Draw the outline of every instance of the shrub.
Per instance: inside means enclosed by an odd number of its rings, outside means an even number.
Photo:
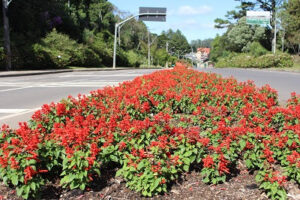
[[[128,59],[129,67],[138,67],[143,63],[145,62],[145,58],[139,54],[132,50],[128,50],[130,51],[125,52],[127,59]]]
[[[85,31],[84,37],[84,41],[85,41],[87,46],[97,54],[102,60],[102,64],[106,66],[112,66],[112,62],[113,58],[112,59],[113,53],[112,38],[110,34],[108,33],[104,33],[100,32],[95,35],[90,31]]]
[[[286,67],[292,67],[293,65],[293,61],[292,57],[288,54],[284,53],[273,55],[275,54],[268,54],[257,57],[254,56],[249,54],[237,54],[233,56],[229,57],[220,58],[218,62],[217,62],[215,66],[218,67],[226,67],[247,68],[269,68],[273,67],[277,68]]]
[[[273,55],[275,54],[267,54],[259,57],[254,60],[254,66],[255,66],[259,68],[268,68],[273,67],[278,68],[287,67],[291,67],[293,66],[293,62],[292,58],[289,54],[285,53],[280,53],[280,54]]]
[[[91,49],[87,46],[83,45],[79,45],[78,51],[75,51],[74,54],[74,60],[69,64],[73,66],[91,67],[98,67],[103,65],[102,62],[102,60],[98,54],[97,54]]]
[[[40,43],[36,44],[33,45],[33,50],[35,55],[34,55],[38,64],[44,67],[51,68],[63,68],[71,64],[71,63],[81,59],[82,58],[78,58],[78,56],[82,56],[82,51],[83,47],[76,42],[76,41],[69,38],[70,37],[64,34],[60,33],[58,33],[55,29],[47,35],[44,39],[42,39]]]
[[[246,52],[247,52],[253,56],[257,57],[267,54],[269,51],[264,48],[259,42],[253,42],[247,47]]]

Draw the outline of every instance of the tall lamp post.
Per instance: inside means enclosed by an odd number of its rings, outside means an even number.
[[[166,8],[158,8],[144,7],[140,7],[140,11],[139,14],[132,16],[120,22],[115,24],[114,46],[113,59],[113,69],[117,68],[116,67],[116,60],[117,42],[117,38],[118,28],[125,23],[134,18],[139,17],[139,20],[146,21],[166,21]]]

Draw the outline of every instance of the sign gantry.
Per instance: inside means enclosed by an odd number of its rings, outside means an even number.
[[[115,24],[115,31],[114,44],[113,63],[113,68],[116,68],[116,61],[117,35],[118,30],[119,26],[136,17],[139,17],[139,20],[142,21],[148,21],[165,22],[166,20],[167,10],[166,8],[152,7],[140,7],[139,10],[139,14],[132,16],[120,22]]]

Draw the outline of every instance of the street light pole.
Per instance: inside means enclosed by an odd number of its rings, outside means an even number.
[[[150,67],[150,61],[151,57],[150,59],[151,53],[151,51],[150,46],[151,48],[150,41],[150,33],[148,29],[148,67]]]
[[[166,13],[139,13],[139,14],[132,16],[126,19],[125,20],[115,24],[115,29],[114,44],[113,61],[113,69],[117,68],[116,67],[116,59],[117,43],[117,39],[118,27],[130,20],[136,17],[141,16],[147,15],[152,16],[162,15],[166,15]],[[4,1],[6,0],[2,0]]]
[[[275,13],[275,17],[274,24],[275,22],[274,27],[274,31],[273,46],[273,54],[277,53],[276,52],[276,48],[277,44],[276,39],[277,41],[277,13],[275,10],[274,13],[275,11],[274,15]]]
[[[115,32],[114,41],[114,45],[113,60],[113,69],[117,68],[116,67],[116,55],[117,41],[117,35],[118,23],[116,23],[115,26]]]

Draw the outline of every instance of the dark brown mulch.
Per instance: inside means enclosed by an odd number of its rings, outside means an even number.
[[[63,190],[59,185],[59,180],[54,181],[54,183],[49,184],[44,187],[41,194],[41,199],[66,200],[95,200],[93,199],[114,200],[141,199],[148,200],[156,200],[160,199],[165,200],[186,200],[190,199],[205,200],[268,200],[267,196],[258,187],[255,181],[255,175],[248,172],[243,164],[239,163],[238,171],[234,172],[234,176],[229,178],[229,180],[225,183],[217,185],[210,185],[204,184],[201,180],[201,176],[197,167],[193,167],[192,171],[181,175],[180,179],[171,186],[167,194],[156,196],[152,198],[146,198],[141,196],[140,193],[135,192],[128,189],[124,180],[115,176],[117,168],[104,169],[100,178],[96,178],[90,188],[85,191],[77,190],[67,191],[69,190]],[[17,197],[15,190],[6,187],[2,184],[0,186],[0,200],[4,199],[11,200],[21,200],[21,198]],[[296,183],[288,183],[287,188],[289,193],[288,198],[292,200],[300,200],[300,190]]]
[[[60,188],[58,182],[49,184],[43,188],[41,198],[44,199],[71,200],[86,200],[103,199],[107,200],[144,199],[165,199],[184,200],[182,199],[213,200],[264,200],[268,199],[264,193],[260,190],[254,179],[255,176],[244,169],[240,169],[236,176],[229,179],[226,183],[218,185],[206,185],[201,180],[201,176],[197,169],[193,170],[189,173],[182,174],[180,180],[173,184],[167,194],[156,196],[152,198],[143,198],[140,194],[130,190],[127,188],[125,182],[120,178],[115,178],[114,176],[117,169],[106,169],[99,180],[95,180],[91,188],[84,192],[80,190],[67,191]],[[15,190],[6,187],[2,184],[0,187],[0,199],[19,200],[22,198],[17,197]]]

